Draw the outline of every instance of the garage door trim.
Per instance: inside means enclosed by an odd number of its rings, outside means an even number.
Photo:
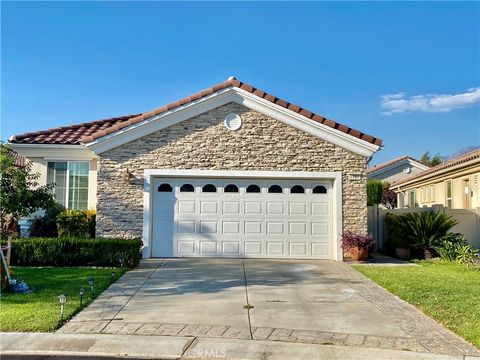
[[[293,179],[330,180],[333,182],[332,191],[332,219],[333,255],[333,259],[339,261],[343,261],[343,255],[340,238],[342,231],[342,176],[341,172],[315,172],[293,171],[241,171],[219,170],[189,170],[157,169],[146,169],[144,172],[144,195],[143,218],[143,258],[151,258],[151,243],[153,228],[152,223],[153,211],[153,197],[151,193],[154,189],[150,185],[156,177],[166,178],[225,178],[248,179],[280,179],[284,180]]]

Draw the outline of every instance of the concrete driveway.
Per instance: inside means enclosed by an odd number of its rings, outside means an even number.
[[[426,316],[413,307],[395,297],[344,263],[331,261],[234,259],[157,259],[142,261],[138,268],[129,272],[107,290],[92,304],[59,330],[60,332],[190,336],[234,338],[312,343],[383,348],[456,354],[478,354],[473,347]]]

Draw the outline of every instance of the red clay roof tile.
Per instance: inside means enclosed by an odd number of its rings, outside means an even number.
[[[189,103],[216,92],[233,86],[240,88],[266,100],[288,109],[301,115],[330,127],[334,128],[365,141],[379,146],[382,144],[382,140],[355,130],[345,125],[339,124],[334,121],[315,114],[295,104],[290,103],[285,100],[277,98],[273,95],[262,91],[233,77],[221,83],[177,101],[147,112],[140,114],[130,115],[80,124],[41,131],[33,133],[28,133],[11,137],[9,141],[13,143],[31,143],[42,144],[46,143],[61,144],[78,144],[91,142],[101,137],[142,121],[146,119]]]

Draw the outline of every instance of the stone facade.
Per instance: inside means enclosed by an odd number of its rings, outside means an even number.
[[[273,119],[235,103],[229,103],[193,118],[146,136],[103,153],[99,157],[97,200],[97,236],[141,237],[143,222],[143,183],[144,169],[199,169],[222,170],[306,171],[341,171],[343,180],[343,229],[358,232],[367,232],[366,181],[366,158]],[[241,129],[237,131],[228,131],[223,124],[224,117],[231,112],[241,115],[243,122]],[[123,172],[127,168],[134,176],[132,184],[126,183]]]

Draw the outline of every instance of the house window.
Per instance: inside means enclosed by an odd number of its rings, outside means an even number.
[[[452,208],[452,181],[450,180],[445,183],[446,187],[445,193],[446,195],[446,207],[448,208]]]
[[[53,192],[58,203],[69,209],[78,210],[84,210],[88,209],[88,186],[89,166],[89,162],[48,162],[47,169],[47,183],[54,183],[54,187]]]
[[[411,208],[415,207],[415,190],[412,190],[408,192],[408,207]]]
[[[432,185],[430,187],[431,192],[430,190],[431,194],[431,201],[434,202],[435,202],[435,187],[436,186]]]

